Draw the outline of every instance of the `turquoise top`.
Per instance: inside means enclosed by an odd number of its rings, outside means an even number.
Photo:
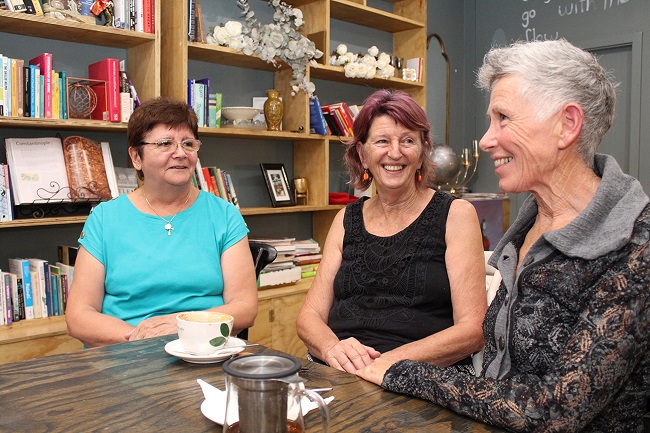
[[[248,234],[248,230],[240,213],[233,205],[205,191],[201,191],[197,199],[191,207],[177,214],[172,223],[174,229],[169,236],[164,227],[166,223],[158,216],[141,213],[124,194],[95,207],[85,223],[79,242],[87,251],[103,264],[106,270],[105,289],[102,312],[121,319],[135,326],[146,318],[183,311],[208,309],[223,304],[223,282],[220,260],[221,254]],[[164,218],[170,221],[171,215]]]

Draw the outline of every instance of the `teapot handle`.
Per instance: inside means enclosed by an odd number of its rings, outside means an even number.
[[[321,395],[314,391],[305,389],[299,389],[299,395],[307,397],[311,401],[317,405],[320,410],[321,414],[322,422],[322,433],[329,433],[330,417],[329,410],[327,405],[323,399]]]

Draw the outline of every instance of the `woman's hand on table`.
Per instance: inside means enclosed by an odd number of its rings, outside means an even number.
[[[371,347],[363,345],[356,339],[351,337],[340,341],[325,351],[324,361],[330,366],[349,373],[355,373],[356,371],[369,365],[377,358],[381,356],[381,353]]]
[[[356,371],[355,374],[365,380],[376,384],[381,386],[383,379],[386,372],[396,361],[387,358],[379,357],[373,361],[370,365]]]
[[[159,316],[146,319],[141,322],[130,332],[125,336],[128,341],[132,341],[166,335],[177,333],[177,329],[175,315],[167,315],[165,316]]]

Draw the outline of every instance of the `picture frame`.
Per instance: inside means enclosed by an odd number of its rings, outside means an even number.
[[[260,163],[260,167],[262,172],[273,207],[290,206],[294,206],[295,204],[289,182],[288,181],[284,164],[272,163]]]

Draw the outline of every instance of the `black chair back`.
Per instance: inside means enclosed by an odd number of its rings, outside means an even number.
[[[256,276],[259,277],[260,272],[267,265],[273,262],[277,256],[277,250],[273,246],[259,242],[250,241],[249,244],[255,267]]]
[[[273,246],[259,242],[248,241],[250,248],[255,268],[256,277],[259,277],[260,272],[267,265],[273,262],[277,256],[277,250]],[[248,329],[243,329],[236,337],[248,340]]]

